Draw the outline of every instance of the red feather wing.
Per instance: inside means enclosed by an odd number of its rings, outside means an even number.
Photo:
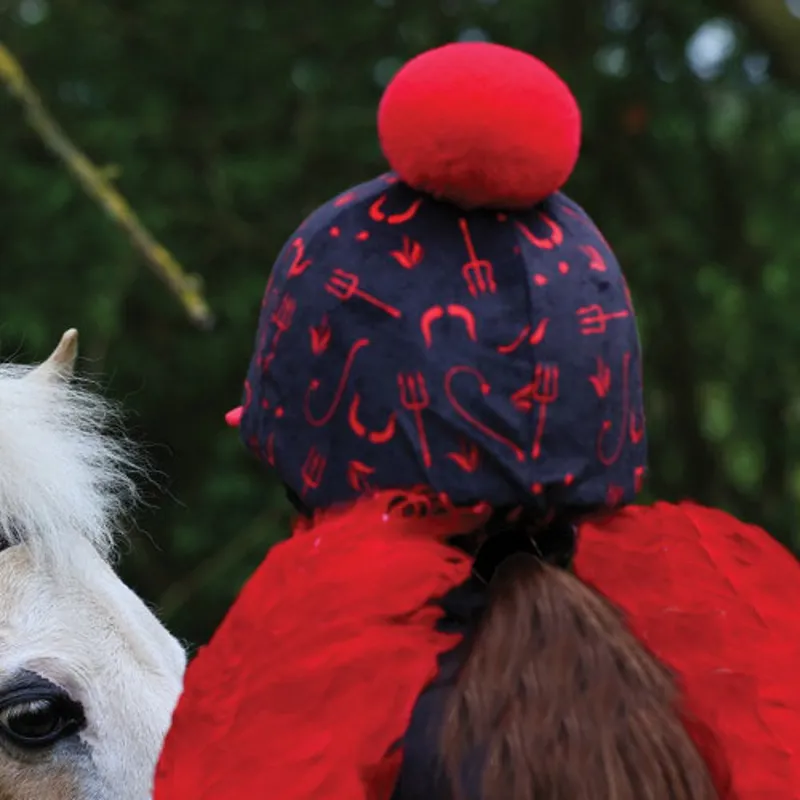
[[[736,800],[800,800],[800,565],[797,559],[760,528],[742,522],[725,513],[689,503],[674,505],[659,503],[652,507],[629,507],[611,518],[582,526],[577,562],[578,573],[626,612],[635,631],[654,653],[679,673],[689,711],[712,730],[725,757]]]
[[[362,501],[348,513],[328,515],[274,548],[243,590],[210,643],[191,664],[155,778],[154,800],[234,800],[262,798],[277,800],[384,800],[390,796],[400,763],[399,752],[391,750],[405,732],[419,694],[437,672],[437,656],[455,645],[458,639],[434,630],[441,610],[430,602],[462,583],[471,573],[471,560],[443,542],[446,536],[473,528],[481,518],[470,512],[420,519],[387,514],[387,496]]]

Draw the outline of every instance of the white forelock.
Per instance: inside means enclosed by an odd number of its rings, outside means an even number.
[[[40,380],[28,375],[32,368],[0,363],[0,541],[9,545],[24,543],[35,553],[59,560],[70,555],[70,543],[77,535],[89,541],[105,560],[111,557],[116,539],[118,518],[135,496],[135,487],[131,478],[135,465],[130,446],[116,431],[116,412],[114,407],[85,385],[64,380]]]

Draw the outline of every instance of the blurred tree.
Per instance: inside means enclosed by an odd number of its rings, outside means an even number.
[[[149,228],[189,271],[202,275],[219,323],[211,335],[194,330],[117,231],[47,152],[10,99],[0,94],[0,281],[0,342],[4,356],[40,359],[65,327],[77,324],[83,333],[85,364],[129,410],[135,438],[148,443],[162,479],[143,513],[123,570],[133,585],[162,609],[174,630],[195,642],[204,640],[269,544],[284,533],[288,513],[280,492],[222,423],[222,413],[238,402],[263,289],[275,254],[305,214],[332,195],[383,170],[373,120],[381,89],[404,60],[426,48],[459,38],[489,38],[539,54],[565,76],[584,107],[585,151],[567,191],[593,214],[625,266],[641,318],[652,447],[651,497],[692,496],[761,524],[795,546],[800,476],[800,342],[797,214],[800,192],[800,105],[791,85],[798,47],[770,36],[750,12],[763,0],[657,3],[644,0],[394,0],[192,3],[182,0],[0,0],[0,37],[22,61],[46,103],[74,141],[105,168]]]
[[[774,75],[785,79],[796,86],[800,87],[800,2],[796,0],[720,0],[719,6],[723,13],[728,13],[738,18],[751,32],[753,36],[770,54],[774,65],[772,71]]]

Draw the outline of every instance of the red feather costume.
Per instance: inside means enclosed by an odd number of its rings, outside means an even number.
[[[579,526],[575,571],[625,612],[634,633],[679,676],[686,710],[700,724],[693,734],[725,798],[730,800],[800,800],[800,604],[799,562],[763,531],[717,511],[689,504],[624,505],[642,481],[642,435],[637,435],[635,392],[629,391],[637,367],[638,342],[622,273],[616,281],[609,251],[581,243],[576,248],[591,260],[576,292],[595,279],[604,302],[618,288],[634,325],[603,341],[600,351],[586,351],[588,362],[610,358],[621,344],[622,391],[615,399],[602,372],[587,376],[576,371],[575,391],[560,405],[553,402],[572,373],[566,360],[543,367],[542,350],[526,368],[535,381],[512,392],[513,410],[530,415],[528,428],[498,422],[503,410],[491,399],[511,369],[501,339],[462,367],[430,362],[417,373],[399,371],[399,405],[367,417],[368,375],[404,359],[403,347],[393,346],[359,374],[356,353],[370,346],[382,316],[370,317],[364,334],[344,310],[354,298],[397,320],[414,315],[418,345],[405,330],[404,349],[431,354],[434,326],[457,320],[453,335],[485,345],[477,304],[425,301],[415,313],[405,273],[436,250],[433,238],[404,234],[388,250],[405,284],[378,297],[361,287],[375,273],[377,250],[339,262],[324,291],[302,294],[287,281],[319,266],[353,223],[354,241],[374,241],[387,226],[409,224],[427,193],[437,197],[431,230],[440,231],[455,203],[455,218],[473,251],[489,207],[512,210],[534,206],[533,218],[515,216],[516,232],[537,248],[530,276],[533,287],[568,274],[567,239],[598,231],[581,216],[577,228],[567,221],[581,213],[562,199],[547,201],[567,178],[578,156],[577,108],[564,87],[539,61],[493,45],[445,47],[412,62],[386,92],[379,121],[386,154],[403,184],[422,194],[391,219],[389,177],[365,206],[375,228],[362,231],[349,194],[341,196],[308,223],[326,234],[322,249],[314,249],[314,233],[291,239],[280,288],[268,287],[244,404],[229,420],[242,425],[244,440],[280,473],[299,505],[314,511],[274,548],[250,580],[208,646],[189,665],[184,691],[156,775],[154,800],[390,800],[403,759],[403,739],[420,696],[461,637],[438,626],[444,613],[437,601],[470,579],[473,557],[453,542],[485,524],[496,507],[534,507],[545,521],[573,506],[585,513],[607,507]],[[310,402],[325,380],[315,376],[305,390],[305,423],[291,416],[304,405],[292,377],[302,370],[299,339],[285,373],[280,372],[280,348],[290,340],[292,319],[331,294],[340,304],[310,327],[314,355],[336,348],[336,336],[355,325],[351,345],[339,347],[345,362],[329,414],[316,416]],[[504,279],[471,251],[453,257],[473,299]],[[569,341],[570,329],[559,325],[559,299],[545,299],[555,345],[568,348],[575,363],[590,337]],[[610,317],[601,318],[593,303],[568,297],[564,319],[592,308],[589,333],[605,332]],[[480,376],[472,405],[455,399],[455,376]],[[604,447],[614,402],[622,409],[621,444]],[[388,440],[405,442],[384,471],[375,455]],[[345,279],[338,264],[367,261],[371,271]],[[492,319],[492,331],[512,317],[512,297]],[[541,345],[542,331],[524,328],[532,348]],[[441,371],[444,398],[439,406],[433,378]],[[448,450],[448,470],[436,467],[435,456]],[[350,375],[349,413],[339,407]],[[492,119],[478,113],[481,102],[491,103]],[[579,435],[581,424],[597,425],[592,435]],[[465,438],[463,420],[471,421],[473,435]]]

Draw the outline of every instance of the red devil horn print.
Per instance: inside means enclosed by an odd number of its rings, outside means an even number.
[[[440,306],[433,306],[425,311],[422,316],[420,323],[420,328],[427,348],[432,348],[432,336],[431,327],[435,321],[441,319],[444,315],[444,309]]]
[[[338,410],[352,370],[356,356],[361,349],[370,345],[369,339],[359,339],[352,346],[349,352],[331,403],[327,411],[320,417],[314,417],[310,407],[312,396],[318,391],[320,384],[319,380],[313,379],[310,383],[305,396],[304,413],[307,422],[314,427],[322,427],[328,424]]]
[[[360,394],[356,392],[353,397],[348,414],[348,422],[350,427],[354,434],[360,438],[367,438],[372,444],[384,444],[390,441],[394,436],[396,428],[396,416],[393,411],[390,415],[386,425],[383,430],[372,431],[368,431],[365,425],[359,420],[359,411],[361,400]]]
[[[517,227],[521,232],[528,242],[539,249],[548,250],[554,249],[562,244],[564,240],[564,236],[562,228],[549,217],[539,212],[539,217],[549,228],[550,234],[547,238],[537,237],[532,232],[527,226],[518,221],[515,223]]]
[[[480,390],[484,395],[488,395],[492,389],[484,377],[477,369],[467,366],[459,366],[450,369],[445,378],[445,391],[451,405],[458,415],[485,436],[511,449],[518,461],[522,462],[525,458],[524,452],[516,444],[487,426],[479,420],[473,417],[460,403],[455,395],[452,384],[455,378],[462,374],[468,374],[478,381]]]
[[[598,459],[606,466],[612,466],[620,458],[628,433],[628,427],[630,408],[629,383],[630,353],[625,353],[623,357],[622,374],[622,399],[623,409],[620,422],[618,426],[617,441],[610,452],[605,446],[606,440],[614,426],[611,420],[604,420],[599,431],[596,448]]]
[[[465,306],[452,304],[447,306],[447,312],[449,316],[459,319],[463,321],[468,335],[473,342],[477,342],[476,322],[474,314]]]
[[[473,342],[477,342],[477,323],[474,315],[466,306],[455,304],[449,304],[445,310],[440,306],[432,306],[423,313],[420,323],[420,327],[427,349],[431,348],[433,343],[432,325],[446,315],[461,320],[464,324],[468,336]]]
[[[369,211],[369,215],[372,220],[376,222],[385,222],[391,225],[398,225],[410,221],[417,213],[422,203],[422,198],[418,198],[406,209],[401,212],[387,215],[383,208],[388,196],[384,194],[371,204]]]

